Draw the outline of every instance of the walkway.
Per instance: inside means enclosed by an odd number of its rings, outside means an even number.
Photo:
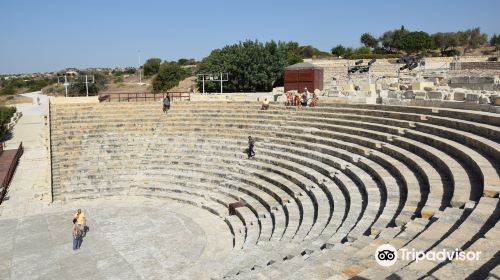
[[[44,207],[48,206],[51,199],[50,192],[49,159],[47,141],[47,128],[44,118],[48,111],[48,97],[37,92],[22,95],[33,98],[33,103],[17,105],[17,109],[23,113],[23,115],[12,131],[12,138],[5,142],[6,149],[16,149],[22,141],[24,148],[24,153],[20,160],[19,164],[10,185],[7,197],[0,207],[0,217],[22,217],[28,215],[40,213]],[[37,97],[40,97],[41,105],[37,105]]]

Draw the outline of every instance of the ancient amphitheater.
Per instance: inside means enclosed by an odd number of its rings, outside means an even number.
[[[167,115],[162,114],[158,102],[51,104],[48,121],[40,121],[40,134],[50,142],[47,155],[51,160],[49,190],[41,190],[36,203],[22,204],[17,197],[15,188],[0,214],[0,278],[85,279],[361,279],[468,279],[499,278],[500,114],[470,110],[408,106],[329,103],[322,102],[318,107],[299,110],[274,103],[268,111],[261,111],[258,102],[176,102]],[[478,260],[417,260],[399,258],[393,266],[379,266],[375,257],[376,249],[382,244],[424,252],[452,251],[481,252]],[[79,253],[71,252],[71,218],[76,208],[83,208],[87,214],[90,230]],[[14,187],[32,174],[23,160],[13,182]],[[256,139],[256,157],[248,160],[245,153],[248,134]],[[29,142],[26,154],[30,160]],[[15,203],[26,205],[15,209]]]

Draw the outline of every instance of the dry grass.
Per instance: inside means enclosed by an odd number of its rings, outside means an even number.
[[[32,103],[32,98],[19,95],[10,95],[6,96],[0,96],[0,105],[10,105],[26,103]]]

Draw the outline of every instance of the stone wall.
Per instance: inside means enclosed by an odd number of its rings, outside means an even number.
[[[450,68],[454,70],[500,70],[500,62],[496,61],[484,61],[480,62],[464,62],[454,63],[454,62],[450,64]]]
[[[87,97],[50,97],[48,101],[52,104],[76,104],[95,103],[99,103],[98,96],[91,96]]]
[[[460,77],[454,77],[450,78],[449,82],[449,86],[453,88],[462,88],[474,90],[500,91],[500,79],[497,77],[488,77],[466,76],[462,76]]]

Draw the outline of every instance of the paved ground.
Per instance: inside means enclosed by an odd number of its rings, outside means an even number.
[[[0,219],[0,279],[193,279],[207,279],[209,271],[205,268],[216,262],[224,262],[231,249],[232,240],[225,224],[219,219],[195,207],[169,202],[139,198],[128,198],[124,199],[101,199],[93,201],[67,204],[62,206],[54,205],[46,209],[46,213],[10,219]],[[90,230],[84,240],[79,251],[72,251],[71,221],[77,207],[81,207],[87,215]]]
[[[134,197],[101,199],[90,201],[77,201],[64,204],[60,202],[51,203],[47,131],[44,118],[48,108],[48,100],[46,96],[31,93],[25,95],[33,98],[35,104],[18,105],[18,109],[23,112],[23,116],[15,127],[11,139],[6,142],[6,148],[15,148],[22,140],[25,150],[10,186],[7,200],[0,205],[0,279],[207,279],[212,267],[225,261],[232,248],[232,237],[225,223],[219,218],[199,208],[174,202]],[[84,240],[81,250],[75,252],[72,250],[71,221],[77,208],[82,208],[86,212],[91,230]],[[41,105],[35,103],[40,95]]]

